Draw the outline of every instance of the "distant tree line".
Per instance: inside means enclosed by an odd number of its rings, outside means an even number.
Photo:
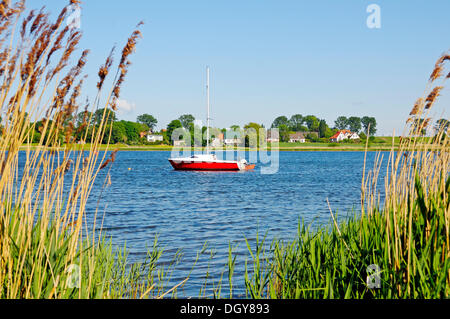
[[[88,111],[81,112],[73,118],[66,119],[74,129],[76,141],[85,136],[89,142],[93,131],[101,122],[103,116],[109,118],[106,122],[107,130],[102,143],[109,143],[147,144],[147,136],[150,132],[163,136],[163,141],[155,143],[173,144],[172,135],[174,130],[181,128],[190,133],[191,139],[191,145],[206,145],[205,138],[206,126],[201,126],[202,137],[194,136],[195,118],[192,114],[185,114],[170,122],[166,127],[158,132],[154,131],[158,121],[155,117],[149,114],[142,114],[137,117],[136,122],[123,120],[119,120],[115,112],[109,109],[106,110],[102,108],[92,113]],[[350,117],[340,116],[335,120],[333,128],[329,126],[325,120],[312,115],[304,116],[296,113],[289,118],[285,116],[278,116],[272,123],[271,128],[278,128],[281,142],[289,142],[290,134],[296,132],[305,132],[307,139],[314,141],[326,141],[338,131],[347,129],[360,134],[364,140],[368,131],[370,136],[374,136],[377,130],[377,122],[375,118],[367,116],[361,117],[352,116]],[[257,146],[267,137],[260,134],[260,130],[265,125],[254,122],[249,122],[241,128],[239,125],[233,125],[228,129],[210,128],[211,140],[221,133],[226,136],[227,130],[232,129],[238,136],[245,137],[245,146]],[[35,122],[35,131],[33,135],[33,142],[37,143],[41,138],[42,127],[46,124],[45,119]],[[435,130],[443,129],[447,131],[450,127],[450,121],[444,118],[436,120]],[[64,143],[64,134],[60,133],[59,139]],[[426,134],[425,128],[421,134]],[[48,120],[50,126],[52,121]]]
[[[73,126],[74,136],[76,140],[86,137],[86,142],[91,140],[93,130],[98,128],[104,116],[106,119],[106,132],[101,143],[112,143],[141,144],[146,142],[146,134],[157,125],[157,121],[153,116],[146,114],[139,116],[136,122],[122,120],[118,120],[115,112],[109,109],[100,108],[94,112],[87,111],[79,112],[76,116],[69,118],[65,124]],[[40,120],[34,123],[33,142],[35,143],[40,142],[42,129],[47,120]],[[60,133],[59,138],[61,142],[65,142],[64,133]],[[51,125],[52,120],[48,120],[48,125]],[[45,136],[44,140],[49,137]]]
[[[304,116],[300,114],[295,114],[288,119],[286,116],[278,116],[272,123],[271,128],[278,128],[281,141],[285,142],[289,140],[289,135],[293,132],[314,132],[318,133],[318,139],[324,139],[329,138],[335,134],[339,130],[343,130],[347,129],[353,132],[360,133],[361,131],[366,132],[370,127],[369,134],[373,136],[376,132],[376,118],[365,116],[361,118],[354,116],[348,118],[344,116],[341,116],[337,118],[332,128],[328,125],[324,119],[321,119],[313,115]],[[314,140],[314,138],[311,134],[308,138]]]
[[[229,128],[222,128],[210,127],[210,140],[217,138],[221,133],[225,137],[227,137],[227,132],[231,131],[231,135],[241,140],[242,144],[248,147],[258,147],[262,141],[265,141],[266,135],[262,133],[260,129],[265,127],[264,125],[253,122],[249,122],[241,128],[239,125],[233,125]],[[206,125],[201,127],[194,125],[195,119],[191,114],[180,115],[179,118],[170,122],[165,130],[161,130],[164,137],[164,142],[173,143],[172,136],[175,129],[183,129],[189,133],[191,140],[189,145],[195,146],[206,145],[205,133],[207,129]],[[195,129],[201,132],[202,136],[195,136]]]
[[[319,138],[329,138],[336,132],[327,125],[326,121],[315,116],[311,115],[304,116],[300,114],[295,114],[288,119],[286,116],[280,116],[275,119],[272,124],[270,128],[278,128],[280,137],[280,141],[285,142],[289,141],[289,137],[292,132],[318,132],[318,136],[311,134],[307,137],[313,140]]]
[[[366,134],[369,132],[369,135],[374,136],[377,130],[376,128],[377,124],[376,119],[373,117],[365,116],[361,118],[354,116],[350,117],[340,116],[335,120],[335,128],[342,130],[347,129],[353,132],[360,133],[361,131]]]

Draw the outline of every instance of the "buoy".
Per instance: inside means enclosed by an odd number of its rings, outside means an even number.
[[[128,168],[128,170],[131,170],[131,168]]]

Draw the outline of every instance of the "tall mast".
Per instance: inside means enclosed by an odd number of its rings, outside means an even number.
[[[210,104],[209,85],[209,67],[208,65],[206,70],[207,74],[207,82],[206,86],[207,92],[207,138],[206,153],[209,154],[209,139],[210,133],[209,135],[210,117]]]

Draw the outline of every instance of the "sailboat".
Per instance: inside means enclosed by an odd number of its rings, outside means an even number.
[[[169,158],[168,160],[175,170],[211,171],[237,171],[254,169],[255,164],[249,164],[245,159],[235,160],[221,160],[217,159],[216,155],[210,153],[210,149],[209,140],[210,136],[209,132],[210,122],[210,106],[209,83],[209,66],[206,70],[207,106],[207,131],[206,154],[197,154],[187,157]]]

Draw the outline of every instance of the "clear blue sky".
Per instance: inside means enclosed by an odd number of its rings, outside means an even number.
[[[117,43],[117,54],[140,19],[146,22],[142,29],[144,37],[138,44],[125,85],[122,89],[122,98],[133,107],[120,113],[118,118],[134,120],[138,114],[149,113],[157,117],[159,129],[183,114],[190,113],[200,120],[205,120],[205,69],[208,64],[211,69],[211,98],[213,126],[228,127],[234,124],[243,125],[251,121],[269,126],[278,115],[312,114],[325,119],[330,126],[339,115],[374,116],[378,120],[378,135],[391,135],[394,128],[397,134],[402,131],[408,114],[416,99],[422,95],[435,62],[442,53],[450,49],[450,18],[450,0],[420,1],[364,1],[360,0],[272,1],[241,0],[213,1],[131,0],[127,1],[85,0],[82,4],[81,30],[85,33],[80,47],[92,49],[86,71],[89,75],[88,85],[95,88],[98,66],[103,63],[113,45]],[[368,4],[377,3],[381,9],[381,29],[369,29],[366,24]],[[57,0],[30,0],[27,7],[45,6],[56,15],[67,1]],[[448,115],[450,89],[446,87],[434,112],[439,117]]]

